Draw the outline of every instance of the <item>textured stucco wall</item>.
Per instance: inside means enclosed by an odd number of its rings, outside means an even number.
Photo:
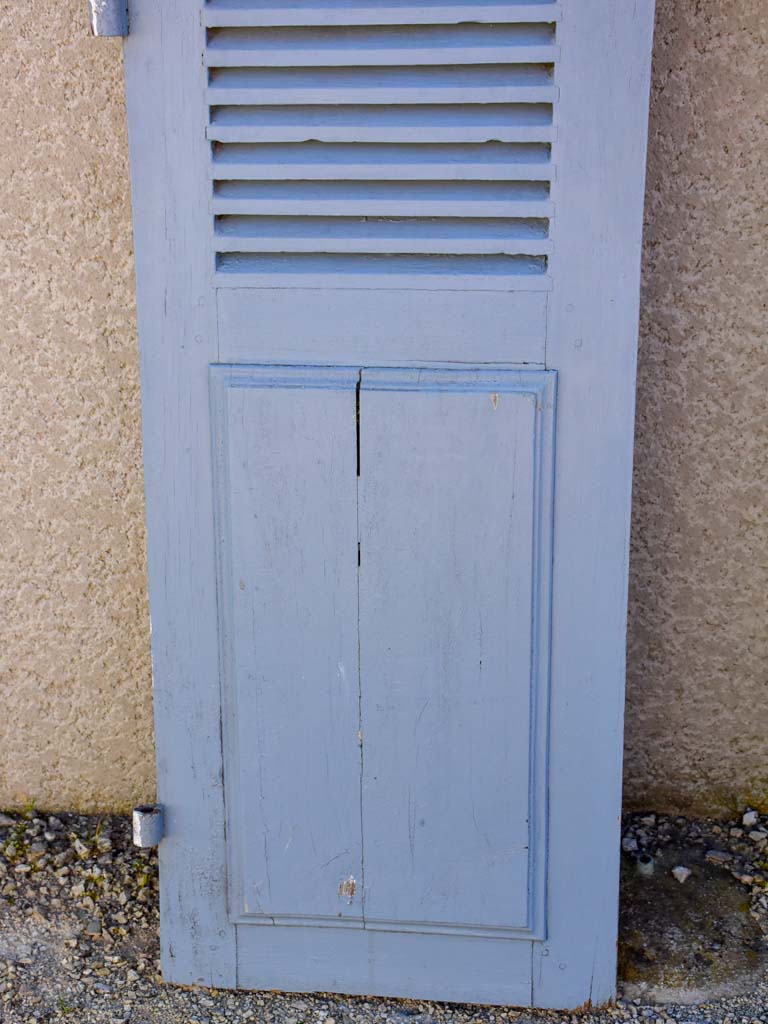
[[[650,129],[639,375],[630,600],[625,799],[629,805],[722,810],[749,800],[768,807],[768,239],[768,4],[763,0],[659,0],[657,17]]]
[[[120,42],[90,38],[85,0],[0,0],[0,88],[5,113],[0,122],[0,441],[2,445],[0,619],[0,804],[119,809],[153,795],[153,763],[140,452],[138,378]],[[630,805],[721,810],[749,799],[768,805],[766,486],[768,359],[765,332],[767,254],[765,164],[768,160],[766,0],[659,0],[651,124],[631,587],[626,794]]]
[[[153,794],[154,781],[141,470],[140,418],[130,215],[120,41],[90,38],[86,0],[1,0],[0,5],[0,93],[3,113],[0,122],[0,465],[0,805],[35,803],[45,807],[124,807]]]

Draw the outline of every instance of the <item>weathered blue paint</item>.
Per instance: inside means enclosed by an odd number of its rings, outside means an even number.
[[[212,376],[218,507],[219,580],[228,819],[232,914],[235,919],[257,923],[333,923],[361,917],[363,851],[360,833],[360,777],[357,582],[356,371],[230,369],[215,367]]]
[[[221,0],[133,0],[126,59],[139,303],[159,791],[168,829],[160,848],[163,971],[171,982],[333,991],[572,1008],[614,993],[625,601],[639,254],[652,1],[618,6],[606,0],[571,3],[301,3],[288,6]]]
[[[546,754],[555,374],[517,371],[365,369],[360,378],[360,638],[364,769],[362,797],[366,882],[365,917],[367,927],[479,935],[544,937]]]

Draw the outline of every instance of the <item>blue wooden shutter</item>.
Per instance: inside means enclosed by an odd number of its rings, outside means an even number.
[[[614,994],[626,575],[639,253],[653,0],[620,5],[608,0],[450,2],[446,0],[133,0],[126,56],[140,326],[159,794],[169,828],[161,847],[163,971],[172,982],[332,991],[570,1008]]]

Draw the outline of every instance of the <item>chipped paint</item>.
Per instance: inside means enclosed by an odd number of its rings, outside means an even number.
[[[351,875],[347,878],[342,880],[339,885],[338,894],[341,899],[346,899],[348,904],[352,905],[356,891],[356,879]]]

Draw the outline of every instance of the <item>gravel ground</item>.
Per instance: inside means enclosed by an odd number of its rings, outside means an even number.
[[[157,862],[154,853],[135,850],[130,844],[129,822],[123,817],[49,816],[30,811],[23,815],[0,815],[0,1023],[68,1021],[80,1024],[221,1024],[252,1021],[267,1024],[496,1024],[518,1022],[600,1024],[619,1021],[739,1024],[768,1024],[768,977],[762,966],[740,995],[710,1003],[653,1005],[625,997],[613,1008],[576,1015],[483,1008],[434,1003],[326,996],[288,996],[271,993],[240,993],[176,988],[161,985],[158,956]],[[644,852],[656,858],[656,878],[670,879],[695,902],[697,878],[704,887],[704,871],[715,871],[722,883],[739,888],[745,913],[763,948],[768,934],[768,820],[752,814],[731,823],[690,821],[643,815],[627,818],[623,840],[625,876],[635,878],[637,857]],[[673,922],[678,941],[665,952],[666,926],[656,930],[648,944],[655,943],[654,961],[675,957],[677,948],[691,946]],[[623,929],[638,929],[631,907],[623,907]],[[691,874],[681,883],[671,874],[673,868],[685,867],[686,853]],[[662,913],[673,900],[644,900]],[[623,890],[625,899],[639,900],[630,887]],[[637,934],[632,934],[630,945],[637,952]]]

